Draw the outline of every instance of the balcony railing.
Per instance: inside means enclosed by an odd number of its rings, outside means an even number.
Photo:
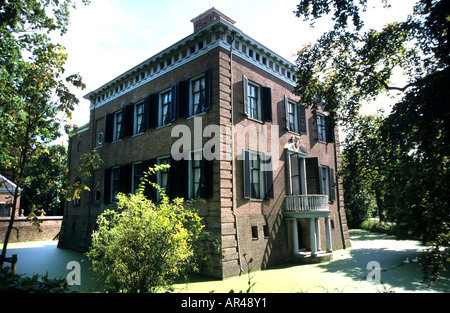
[[[329,211],[328,200],[328,195],[295,195],[293,196],[285,196],[285,212],[288,213],[302,212],[319,211]]]

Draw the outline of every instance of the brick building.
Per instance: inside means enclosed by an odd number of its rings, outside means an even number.
[[[11,217],[14,197],[13,198],[16,187],[16,184],[15,184],[2,175],[0,175],[0,217]],[[20,201],[21,189],[19,188],[17,201],[15,213],[15,217],[19,216]]]
[[[89,124],[79,129],[69,142],[70,178],[74,183],[78,178],[75,169],[80,162],[80,155],[91,149],[96,149],[104,161],[103,168],[94,172],[88,183],[92,192],[82,194],[81,198],[66,206],[60,241],[60,247],[82,250],[89,248],[91,232],[95,229],[96,218],[104,209],[115,207],[115,195],[119,192],[135,192],[142,171],[155,164],[170,163],[170,169],[159,173],[154,179],[164,188],[170,197],[199,198],[207,199],[198,207],[208,229],[221,244],[222,252],[211,275],[222,278],[236,275],[248,268],[266,268],[276,264],[294,261],[313,261],[329,257],[334,249],[340,249],[350,244],[346,222],[341,184],[336,182],[336,170],[340,165],[340,154],[334,142],[338,140],[338,130],[327,127],[324,117],[328,114],[322,111],[315,117],[292,92],[295,85],[294,65],[251,38],[234,26],[234,21],[213,7],[192,20],[195,32],[85,96],[91,103]],[[148,196],[158,202],[158,195],[150,190]],[[245,262],[251,258],[253,262],[249,265]]]

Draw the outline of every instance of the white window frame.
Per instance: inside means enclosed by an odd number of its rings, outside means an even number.
[[[262,121],[262,117],[261,96],[261,87],[260,85],[250,81],[248,81],[247,99],[247,103],[248,109],[247,107],[248,117],[255,120]],[[255,93],[256,99],[256,117],[254,114],[252,109],[251,108],[251,99],[255,99],[252,97],[250,92],[251,88],[255,88],[256,90],[256,95]]]
[[[115,194],[114,193],[114,173],[117,169],[118,171],[119,178],[118,176],[119,187],[120,189],[120,167],[115,167],[111,169],[111,179],[110,194],[111,200],[110,198],[110,203],[117,203],[117,199]]]
[[[317,113],[317,123],[318,137],[318,141],[323,142],[327,142],[326,133],[326,128],[325,117],[323,114]]]
[[[287,99],[288,105],[288,114],[289,120],[288,118],[289,127],[289,131],[300,134],[299,115],[299,113],[298,104],[294,101]],[[291,121],[291,117],[293,117],[293,125],[292,127]]]
[[[330,195],[329,190],[330,183],[329,182],[329,168],[330,167],[326,166],[319,165],[319,178],[320,184],[319,182],[320,190],[320,194],[329,196]]]
[[[114,113],[114,126],[113,141],[119,141],[120,139],[120,132],[122,131],[123,123],[123,110],[121,110]],[[118,129],[118,117],[121,116],[120,125],[120,129]]]
[[[158,126],[160,127],[165,126],[171,124],[170,119],[170,115],[172,103],[172,91],[171,89],[167,89],[159,94],[159,101],[158,120]],[[168,119],[169,119],[167,123],[164,123],[163,118],[163,105],[167,104],[168,108],[167,111],[167,115]],[[164,96],[166,95],[167,93],[169,96],[170,101],[166,103],[163,103]]]
[[[203,72],[203,74],[193,78],[189,81],[189,108],[190,116],[196,116],[201,114],[204,112],[196,113],[195,114],[194,95],[194,83],[199,80],[204,80],[204,86],[203,93],[204,101],[206,101],[206,76]],[[197,109],[198,111],[198,106]]]
[[[262,169],[264,165],[263,160],[263,158],[264,154],[258,152],[250,151],[249,149],[249,166],[250,176],[249,174],[250,180],[250,199],[264,199],[265,187],[265,181],[264,172]],[[258,180],[259,178],[259,197],[255,197],[253,189],[254,180],[253,169],[252,165],[255,158],[256,158],[259,167]]]
[[[194,169],[194,165],[198,162],[200,162],[200,176],[198,177],[199,181],[197,183],[199,184],[198,188],[200,189],[201,171],[201,163],[203,159],[203,150],[193,150],[195,151],[191,151],[190,156],[188,163],[189,168],[188,173],[188,185],[188,194],[190,199],[198,198],[194,195],[195,182]]]
[[[133,194],[137,194],[139,190],[140,180],[139,182],[136,186],[135,179],[136,174],[135,170],[135,166],[140,165],[142,166],[143,164],[143,162],[137,162],[132,164],[132,189],[131,189]],[[139,177],[142,177],[143,172],[143,168],[141,168],[141,176]]]
[[[143,101],[136,103],[134,107],[134,122],[135,120],[134,127],[134,135],[136,135],[142,133],[143,133],[142,128],[142,126],[144,122],[144,101]],[[138,112],[138,108],[141,107],[142,109],[142,111],[139,115]],[[138,122],[138,118],[141,117],[141,121],[140,125]]]
[[[163,189],[166,194],[167,192],[167,184],[165,187],[162,183],[162,181],[163,175],[167,175],[167,177],[166,184],[168,181],[169,169],[164,169],[157,171],[157,184]],[[170,164],[170,156],[165,156],[157,158],[157,165],[168,164]],[[158,202],[161,201],[161,196],[159,191],[157,191],[157,200]],[[163,161],[166,161],[166,160],[168,161],[163,163]]]

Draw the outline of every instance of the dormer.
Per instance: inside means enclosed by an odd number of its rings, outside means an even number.
[[[234,25],[236,22],[215,8],[214,7],[210,9],[191,20],[191,21],[194,25],[194,32],[196,32],[207,25],[219,18],[223,19],[224,20],[232,25]]]

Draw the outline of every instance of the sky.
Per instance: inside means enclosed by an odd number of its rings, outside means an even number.
[[[80,73],[87,86],[85,90],[71,89],[81,101],[75,109],[71,123],[81,126],[89,122],[89,102],[82,97],[96,89],[128,70],[191,34],[194,30],[190,20],[213,6],[237,22],[236,27],[265,46],[293,63],[295,62],[295,55],[305,44],[312,43],[332,27],[329,21],[318,21],[312,30],[309,22],[295,16],[294,12],[300,0],[141,0],[91,0],[91,5],[85,6],[79,1],[77,9],[72,11],[67,34],[62,37],[56,37],[55,41],[66,47],[68,58],[66,74]],[[379,29],[388,22],[403,20],[412,10],[412,5],[416,0],[394,0],[390,9],[382,9],[381,0],[368,0],[377,6],[369,5],[369,12],[363,17],[367,27]],[[382,105],[388,103],[385,99],[376,104],[365,106],[366,113],[373,113]]]

